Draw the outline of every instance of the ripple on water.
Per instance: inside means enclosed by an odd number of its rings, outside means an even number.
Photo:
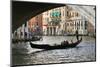
[[[95,45],[95,39],[88,37],[83,37],[83,40],[77,47],[73,48],[65,49],[49,50],[48,50],[32,49],[29,44],[29,43],[17,45],[18,50],[17,48],[16,50],[16,46],[15,46],[12,57],[13,57],[13,64],[16,65],[21,65],[25,64],[23,65],[30,64],[41,64],[56,63],[70,62],[74,62],[87,61],[95,61],[95,48],[96,50]],[[66,36],[62,37],[64,36],[53,37],[55,36],[51,37],[45,37],[44,35],[43,41],[38,41],[33,43],[48,43],[52,45],[52,44],[56,43],[60,44],[60,42],[66,39],[69,41],[73,39],[73,41],[76,41],[76,38],[74,37],[64,37]],[[27,54],[20,54],[16,51],[23,52],[29,53]],[[23,48],[25,49],[22,49]]]

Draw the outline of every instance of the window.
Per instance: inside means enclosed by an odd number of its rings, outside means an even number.
[[[68,18],[69,14],[69,13],[68,10],[66,15]]]
[[[76,16],[77,18],[79,15],[77,11]]]
[[[81,26],[83,26],[83,22],[81,20]]]
[[[69,23],[67,23],[67,26],[69,26]]]
[[[85,31],[87,28],[87,21],[85,21],[84,25],[85,27]]]

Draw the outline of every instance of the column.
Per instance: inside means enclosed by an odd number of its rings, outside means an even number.
[[[28,40],[30,37],[30,32],[28,30],[28,20],[26,23],[26,28],[25,26],[27,36],[26,36]]]
[[[83,35],[85,32],[85,24],[84,26],[85,22],[85,19],[83,19]]]
[[[50,27],[50,35],[52,35],[52,27]]]
[[[47,35],[49,35],[50,34],[50,30],[48,26],[47,31]]]
[[[52,35],[54,35],[54,27],[52,27]]]
[[[21,30],[22,33],[21,38],[24,39],[24,25],[23,23]]]
[[[46,30],[47,34],[46,35],[50,34],[49,33],[48,30],[49,32],[49,28],[47,26],[47,32]]]
[[[54,32],[54,36],[56,33],[56,27],[54,27],[54,31],[53,29]]]
[[[58,31],[57,26],[55,26],[54,29],[54,35],[58,35],[59,33],[59,29]]]
[[[74,20],[74,34],[76,30],[75,24],[76,24]]]

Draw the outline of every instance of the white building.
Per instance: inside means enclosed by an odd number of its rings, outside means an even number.
[[[14,31],[13,36],[14,39],[26,39],[24,38],[28,39],[29,37],[28,24],[28,22],[27,22],[21,26],[16,30]]]
[[[43,29],[44,35],[60,35],[71,34],[75,34],[75,31],[78,30],[79,32],[79,34],[86,35],[87,33],[87,26],[88,20],[87,22],[86,18],[83,18],[85,17],[80,15],[82,14],[77,13],[79,12],[75,10],[71,7],[67,5],[66,6],[57,8],[50,10],[47,11],[43,13]],[[55,21],[57,22],[52,22]]]
[[[59,35],[60,34],[59,30],[60,32],[59,28],[59,25],[61,21],[60,18],[61,20],[61,16],[60,12],[61,14],[61,9],[59,8],[54,8],[56,9],[49,10],[43,13],[43,29],[44,35]],[[57,16],[57,14],[58,14],[58,15]]]

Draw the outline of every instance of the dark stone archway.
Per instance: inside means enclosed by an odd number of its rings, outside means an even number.
[[[15,30],[28,20],[37,15],[42,13],[43,12],[48,10],[51,9],[58,7],[65,6],[65,4],[52,3],[48,3],[36,2],[32,2],[18,1],[12,1],[12,32],[14,32],[14,30]]]

